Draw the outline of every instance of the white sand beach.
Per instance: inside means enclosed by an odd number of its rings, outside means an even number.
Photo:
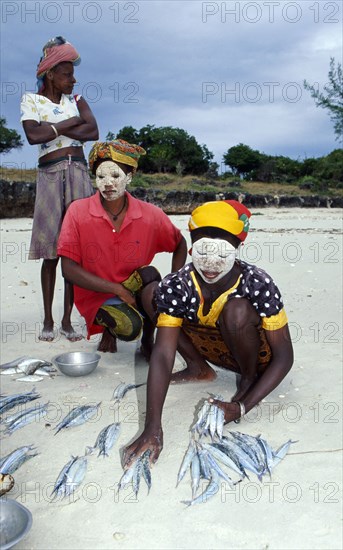
[[[126,394],[118,410],[111,401],[113,390],[121,382],[145,383],[149,367],[136,351],[138,343],[119,342],[117,354],[102,353],[98,368],[90,376],[73,378],[60,374],[32,384],[16,381],[17,375],[0,375],[1,393],[12,394],[30,390],[35,386],[40,395],[39,403],[51,402],[48,416],[1,438],[1,457],[22,445],[34,444],[40,454],[26,462],[13,474],[15,486],[7,496],[25,505],[33,514],[33,525],[26,538],[17,544],[18,550],[67,549],[235,549],[264,550],[313,549],[338,550],[342,546],[342,211],[337,209],[253,209],[250,232],[240,257],[262,267],[274,278],[283,295],[294,345],[295,359],[293,368],[279,387],[237,425],[225,426],[224,434],[233,428],[252,435],[262,434],[274,449],[289,439],[295,441],[286,457],[275,469],[271,478],[265,476],[262,483],[253,475],[231,489],[223,481],[220,491],[208,502],[187,508],[181,501],[192,498],[189,474],[176,488],[177,474],[189,440],[189,430],[195,419],[198,403],[210,393],[220,393],[228,400],[235,390],[235,375],[216,367],[218,376],[215,382],[170,386],[164,409],[164,449],[152,472],[152,487],[149,494],[143,480],[137,500],[130,486],[118,494],[117,485],[122,473],[120,451],[142,430],[145,408],[145,385]],[[60,335],[51,343],[38,341],[43,312],[40,284],[40,261],[27,261],[32,219],[1,219],[1,364],[25,355],[50,361],[60,353],[75,350],[96,351],[99,338],[72,343]],[[86,447],[93,445],[100,430],[110,422],[121,422],[121,435],[107,458],[90,455],[85,479],[70,499],[52,501],[50,494],[60,471],[72,455],[83,455]],[[98,416],[85,424],[54,434],[54,426],[76,405],[100,403]],[[57,330],[62,315],[63,281],[59,274],[53,312]],[[154,263],[165,276],[170,268],[170,256],[158,255]],[[171,216],[188,240],[187,227],[188,216]],[[83,320],[74,309],[74,327],[85,331]]]

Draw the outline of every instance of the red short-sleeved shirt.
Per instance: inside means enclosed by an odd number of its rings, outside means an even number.
[[[136,199],[127,192],[128,207],[124,220],[119,232],[115,230],[101,204],[99,191],[91,197],[75,201],[69,206],[63,222],[58,242],[57,252],[59,256],[66,256],[81,265],[85,270],[111,282],[121,283],[129,277],[133,271],[145,265],[149,265],[157,252],[174,252],[182,237],[180,230],[175,227],[167,216],[160,208]],[[80,313],[85,319],[88,330],[88,337],[92,334],[104,331],[101,327],[92,324],[100,306],[113,295],[84,289],[74,285],[74,296],[75,304]]]

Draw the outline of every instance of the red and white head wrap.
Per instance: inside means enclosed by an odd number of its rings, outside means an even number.
[[[65,62],[71,62],[75,65],[79,65],[81,61],[80,55],[74,47],[62,37],[58,36],[50,40],[43,48],[43,54],[37,67],[37,73],[36,71],[38,91],[42,90],[44,86],[44,77],[47,71],[52,69],[60,63]]]

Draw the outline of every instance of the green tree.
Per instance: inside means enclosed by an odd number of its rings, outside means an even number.
[[[1,117],[0,120],[0,154],[8,153],[12,149],[17,148],[21,148],[23,145],[20,135],[13,129],[6,128],[6,119]]]
[[[333,184],[335,186],[342,187],[343,183],[343,149],[336,149],[330,153],[326,156],[318,159],[313,174],[318,180]]]
[[[117,137],[142,146],[147,152],[146,156],[141,157],[139,164],[140,171],[147,173],[160,172],[179,172],[181,168],[183,174],[202,174],[206,173],[210,166],[210,162],[213,158],[213,154],[207,149],[206,145],[199,145],[194,137],[189,135],[185,130],[179,128],[167,127],[156,127],[153,125],[147,125],[138,130],[130,126],[122,128],[118,133]],[[110,131],[106,137],[114,138],[114,134]]]
[[[304,84],[304,88],[309,91],[310,91],[311,95],[315,100],[317,107],[321,107],[328,110],[331,119],[334,125],[334,131],[336,135],[336,140],[341,140],[343,132],[343,78],[342,67],[340,63],[337,63],[337,68],[336,66],[334,58],[330,58],[330,69],[328,75],[329,83],[324,86],[324,94],[314,87],[316,86],[310,85],[305,79]]]
[[[247,145],[241,143],[228,149],[227,153],[223,155],[224,164],[230,167],[234,175],[239,175],[245,177],[249,177],[250,173],[258,169],[260,165],[262,160],[262,156],[260,152],[251,148]]]

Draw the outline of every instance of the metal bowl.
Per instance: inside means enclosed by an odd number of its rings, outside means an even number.
[[[1,550],[7,550],[19,542],[29,531],[32,525],[32,514],[28,509],[18,502],[12,499],[4,498],[0,498],[0,544]]]
[[[79,352],[70,352],[62,354],[58,356],[54,359],[55,364],[62,373],[66,375],[75,377],[80,376],[84,376],[89,374],[95,370],[98,364],[100,359],[100,355],[95,353],[84,352],[77,351]]]

